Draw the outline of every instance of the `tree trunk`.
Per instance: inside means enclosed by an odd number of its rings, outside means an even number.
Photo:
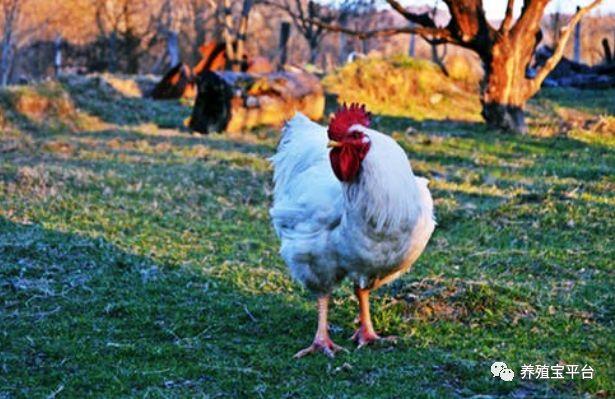
[[[233,31],[233,25],[232,4],[230,0],[223,0],[223,16],[224,14],[223,36],[226,47],[227,65],[227,69],[230,67],[234,68],[237,62],[235,54],[234,39],[232,31]]]
[[[124,37],[124,56],[126,60],[126,72],[130,74],[138,74],[139,72],[140,57],[139,52],[140,39],[136,35],[131,32],[133,31],[128,31]]]
[[[316,63],[318,56],[319,51],[318,50],[319,45],[318,41],[312,40],[309,43],[310,52],[309,59],[309,64],[316,65]]]
[[[481,93],[482,115],[488,125],[508,132],[527,133],[527,126],[525,122],[524,111],[526,102],[531,95],[529,82],[526,76],[526,68],[531,58],[531,51],[520,51],[515,48],[515,44],[507,38],[503,37],[493,45],[491,53],[482,58],[485,65],[485,76],[481,85]]]
[[[543,38],[539,26],[542,9],[537,9],[533,9],[535,14],[531,20],[521,18],[515,27],[510,30],[506,29],[498,35],[491,35],[490,45],[478,51],[484,66],[485,73],[481,87],[482,116],[489,126],[510,132],[526,134],[528,130],[525,120],[524,111],[526,101],[539,90],[541,82],[527,76],[527,71],[538,44]],[[540,5],[543,9],[546,2]],[[529,17],[527,13],[524,17]]]
[[[3,26],[0,59],[0,86],[5,86],[8,84],[14,60],[15,51],[13,47],[13,40],[14,32],[20,12],[21,5],[19,1],[14,0],[12,1],[4,1],[2,4],[2,9],[3,13],[1,22]]]
[[[117,68],[117,35],[115,31],[113,31],[108,39],[109,55],[108,68],[110,72],[116,72]]]
[[[522,133],[523,134],[527,133],[527,126],[525,122],[524,107],[503,104],[495,102],[491,102],[489,103],[483,103],[483,106],[481,114],[489,126],[495,127],[508,132]]]
[[[235,57],[235,63],[232,70],[238,71],[247,69],[247,56],[245,53],[245,44],[247,36],[248,28],[249,15],[253,4],[253,0],[244,0],[243,4],[242,11],[239,23],[239,28],[237,34],[237,41]]]
[[[199,62],[201,58],[200,50],[200,46],[204,45],[206,41],[206,34],[205,23],[206,23],[203,13],[204,15],[205,10],[204,6],[199,6],[195,1],[194,6],[194,23],[193,27],[195,32],[195,39],[193,44],[192,51],[193,65]]]

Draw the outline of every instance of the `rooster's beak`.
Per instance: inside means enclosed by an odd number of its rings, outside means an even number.
[[[340,142],[332,140],[330,140],[327,145],[328,148],[333,148],[340,147],[343,145]]]

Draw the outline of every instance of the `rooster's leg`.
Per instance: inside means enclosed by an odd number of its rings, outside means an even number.
[[[343,349],[343,348],[335,344],[329,337],[327,319],[329,295],[318,297],[317,307],[318,309],[318,328],[312,345],[298,352],[294,356],[294,358],[299,358],[315,352],[321,351],[326,355],[330,357],[334,357],[335,353]]]
[[[370,314],[369,293],[370,293],[369,289],[362,289],[355,285],[355,294],[359,302],[359,327],[352,337],[351,339],[358,343],[359,348],[380,340],[394,341],[396,337],[389,337],[381,338],[374,330]]]

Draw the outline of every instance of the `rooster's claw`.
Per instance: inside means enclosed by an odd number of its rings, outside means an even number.
[[[398,337],[394,336],[381,337],[374,332],[370,332],[365,330],[363,326],[362,326],[352,335],[351,340],[358,344],[357,350],[374,343],[385,342],[396,343]]]
[[[292,358],[298,359],[310,354],[318,352],[322,352],[330,358],[334,358],[335,354],[340,351],[348,352],[346,349],[336,344],[329,339],[324,339],[322,340],[316,340],[308,347],[296,353]]]

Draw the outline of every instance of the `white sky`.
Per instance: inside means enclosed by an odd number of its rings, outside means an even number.
[[[552,0],[547,7],[547,13],[559,11],[563,13],[570,13],[575,11],[577,5],[586,5],[591,2],[588,0],[581,0],[577,1],[573,0]],[[488,19],[502,19],[503,17],[506,6],[507,0],[483,0],[483,3]],[[593,14],[599,13],[602,14],[606,14],[610,12],[615,12],[615,0],[603,0],[601,5],[594,9]],[[435,0],[428,1],[426,0],[401,0],[401,3],[405,5],[421,5],[426,4],[433,5]],[[516,1],[517,12],[519,12],[523,1],[521,0]]]
[[[589,4],[591,0],[551,0],[547,8],[547,13],[559,11],[563,13],[571,13],[575,11],[577,5],[583,6]],[[483,5],[486,11],[487,17],[489,19],[499,20],[503,18],[507,0],[483,0]],[[603,0],[602,4],[592,11],[592,15],[601,14],[615,13],[615,0]],[[403,4],[407,6],[412,5],[418,6],[427,4],[433,6],[435,0],[398,0]],[[515,3],[517,10],[517,15],[519,14],[523,0],[517,0]],[[386,5],[385,0],[376,1],[381,5]],[[439,2],[441,9],[446,7],[441,0]],[[320,2],[327,2],[322,0]]]

